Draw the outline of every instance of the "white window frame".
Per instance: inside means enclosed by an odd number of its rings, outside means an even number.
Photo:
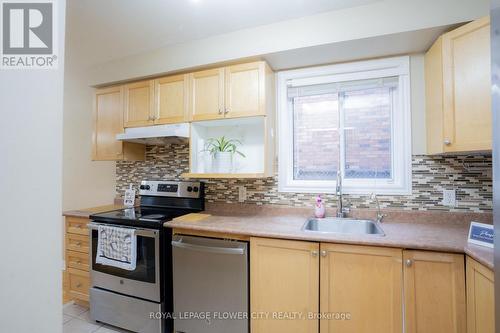
[[[343,186],[344,193],[353,194],[410,195],[412,191],[411,118],[410,73],[410,61],[409,56],[387,58],[284,71],[277,73],[278,146],[278,188],[280,192],[319,193],[335,193],[336,180],[295,180],[293,166],[293,113],[289,106],[287,94],[287,86],[291,83],[299,85],[330,83],[390,77],[398,77],[398,91],[395,111],[392,116],[392,180],[376,179],[344,179]]]

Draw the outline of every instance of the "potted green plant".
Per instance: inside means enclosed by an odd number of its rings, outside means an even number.
[[[243,153],[238,150],[238,146],[242,144],[240,140],[234,139],[228,139],[224,136],[217,138],[209,138],[206,142],[204,147],[204,151],[208,151],[212,155],[214,164],[213,166],[214,172],[219,173],[231,173],[233,169],[233,155],[238,154],[243,157],[246,157]]]

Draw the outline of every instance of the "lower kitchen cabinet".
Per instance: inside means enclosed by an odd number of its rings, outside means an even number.
[[[325,315],[338,317],[320,319],[320,333],[332,333],[336,332],[349,333],[378,332],[391,333],[402,332],[402,249],[321,243],[320,288],[320,312]]]
[[[311,242],[255,238],[251,238],[250,270],[251,312],[255,315],[262,314],[262,318],[251,318],[251,333],[275,333],[279,332],[296,333],[318,333],[318,320],[310,320],[298,317],[293,318],[293,314],[301,314],[306,317],[308,313],[317,313],[319,304],[319,244]]]
[[[88,218],[78,217],[68,217],[65,218],[65,259],[66,269],[63,274],[63,302],[76,301],[86,305],[89,299],[89,289],[90,283],[89,266],[89,237],[87,225],[90,221]]]
[[[268,314],[268,318],[251,318],[251,333],[299,332],[304,333],[370,333],[374,332],[395,333],[401,332],[414,333],[466,333],[465,271],[463,255],[380,247],[255,238],[251,238],[250,267],[250,278],[251,310],[253,315]],[[469,298],[475,298],[477,312],[476,321],[484,321],[483,316],[493,316],[492,303],[492,280],[481,276],[479,268],[473,273],[470,267],[468,275],[476,274],[475,291],[469,284]],[[491,332],[482,328],[471,332]],[[303,318],[289,317],[301,313]],[[289,316],[278,319],[279,314]],[[489,310],[482,310],[489,306]],[[316,315],[313,319],[310,314]]]
[[[465,273],[463,255],[422,251],[403,251],[404,271],[405,319],[405,333],[466,333]]]
[[[467,257],[466,267],[467,287],[467,333],[493,333],[495,329],[494,292],[494,275],[492,271],[471,258]]]

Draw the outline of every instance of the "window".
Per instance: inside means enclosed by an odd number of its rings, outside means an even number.
[[[399,57],[386,59],[280,72],[278,76],[279,143],[279,189],[284,192],[334,192],[338,170],[343,177],[344,192],[351,193],[368,194],[372,192],[382,194],[411,194],[411,130],[409,100],[409,57]]]

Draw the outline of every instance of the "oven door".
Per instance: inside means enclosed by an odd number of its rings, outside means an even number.
[[[98,226],[107,224],[92,221],[89,225],[89,229],[91,245],[90,249],[91,275],[91,286],[104,289],[122,294],[136,297],[157,302],[161,302],[160,275],[160,231],[152,229],[135,228],[137,240],[137,260],[136,269],[132,271],[96,263],[96,258],[98,239]]]

